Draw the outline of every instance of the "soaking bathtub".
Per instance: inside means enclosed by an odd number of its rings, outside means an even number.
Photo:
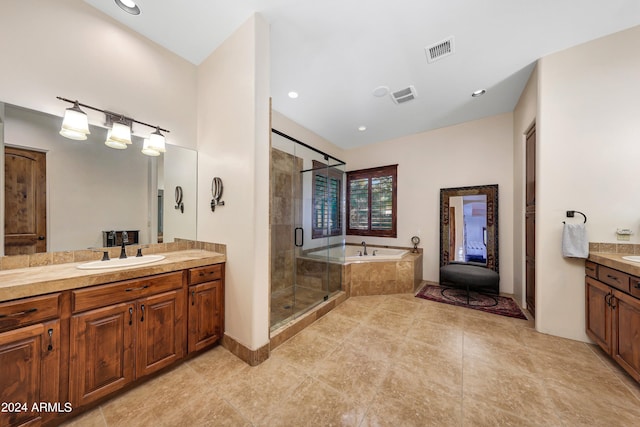
[[[307,252],[305,256],[324,259],[328,257],[330,262],[342,262],[346,263],[361,262],[398,261],[410,250],[402,249],[381,248],[372,246],[367,248],[367,255],[362,255],[364,247],[355,245],[346,245],[344,246],[337,246],[329,248],[328,253],[326,248],[319,250]]]

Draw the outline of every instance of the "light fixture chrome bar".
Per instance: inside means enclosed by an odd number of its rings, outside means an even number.
[[[158,129],[166,133],[170,133],[170,131],[166,129],[161,128],[158,126],[149,124],[126,116],[118,113],[111,112],[78,102],[78,101],[65,98],[57,96],[56,98],[63,101],[68,102],[72,104],[78,103],[78,105],[92,110],[104,113],[107,118],[107,122],[111,116],[111,118],[115,117],[118,120],[123,120],[127,123],[137,123],[154,129]]]

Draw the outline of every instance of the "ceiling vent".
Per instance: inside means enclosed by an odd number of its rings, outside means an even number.
[[[414,99],[417,98],[417,93],[414,86],[410,86],[406,88],[392,93],[391,92],[391,97],[393,101],[397,104],[405,103]]]
[[[453,36],[434,44],[430,46],[425,47],[427,58],[427,62],[431,63],[453,54],[455,50],[454,38]]]

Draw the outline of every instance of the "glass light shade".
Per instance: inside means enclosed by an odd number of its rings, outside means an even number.
[[[79,132],[62,128],[59,133],[61,135],[69,139],[76,140],[86,140],[88,135],[82,132]]]
[[[140,151],[144,154],[148,156],[159,156],[160,152],[155,149],[151,147],[151,143],[150,139],[146,138],[145,137],[143,145],[143,149]]]
[[[162,153],[166,152],[165,143],[165,138],[160,132],[159,128],[155,128],[157,130],[150,134],[149,141],[149,148]]]
[[[80,109],[77,100],[72,107],[67,109],[66,108],[61,128],[61,136],[70,137],[66,135],[76,135],[72,133],[62,133],[63,130],[70,131],[77,133],[90,134],[87,115]],[[72,139],[78,139],[76,138],[70,138]]]
[[[108,147],[116,149],[125,149],[127,148],[127,144],[123,142],[117,141],[112,138],[112,131],[113,130],[109,129],[105,143]]]
[[[132,144],[131,137],[131,129],[126,123],[122,122],[114,122],[108,138],[108,139],[125,144]]]

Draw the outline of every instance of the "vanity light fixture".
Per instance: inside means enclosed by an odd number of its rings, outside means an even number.
[[[87,115],[78,107],[81,106],[105,114],[106,121],[106,125],[111,127],[108,131],[107,138],[105,143],[108,147],[116,149],[126,149],[128,145],[132,145],[131,136],[131,131],[133,122],[156,129],[145,141],[142,150],[143,154],[151,156],[157,156],[166,151],[165,144],[165,138],[160,131],[168,133],[168,130],[115,113],[104,110],[61,97],[56,98],[75,105],[65,111],[65,116],[60,134],[70,139],[83,140],[87,139],[86,135],[89,134],[88,122]]]
[[[157,151],[160,153],[166,152],[165,143],[165,137],[161,133],[159,127],[156,127],[156,130],[150,134],[149,141],[149,148]]]
[[[70,101],[75,105],[65,110],[62,126],[59,134],[67,138],[77,140],[86,140],[87,136],[90,132],[88,125],[88,116],[80,109],[78,101]]]
[[[141,12],[140,8],[137,5],[134,1],[130,0],[115,0],[116,5],[126,12],[132,15],[139,15]]]
[[[107,134],[107,138],[104,144],[111,148],[118,149],[126,149],[128,144],[120,141],[118,141],[112,138],[112,129],[109,129]]]
[[[470,95],[473,97],[479,97],[485,94],[486,92],[486,90],[484,89],[480,89],[475,91]]]
[[[152,147],[150,142],[150,138],[145,138],[144,140],[143,147],[141,151],[144,154],[148,156],[159,156],[160,152]]]

